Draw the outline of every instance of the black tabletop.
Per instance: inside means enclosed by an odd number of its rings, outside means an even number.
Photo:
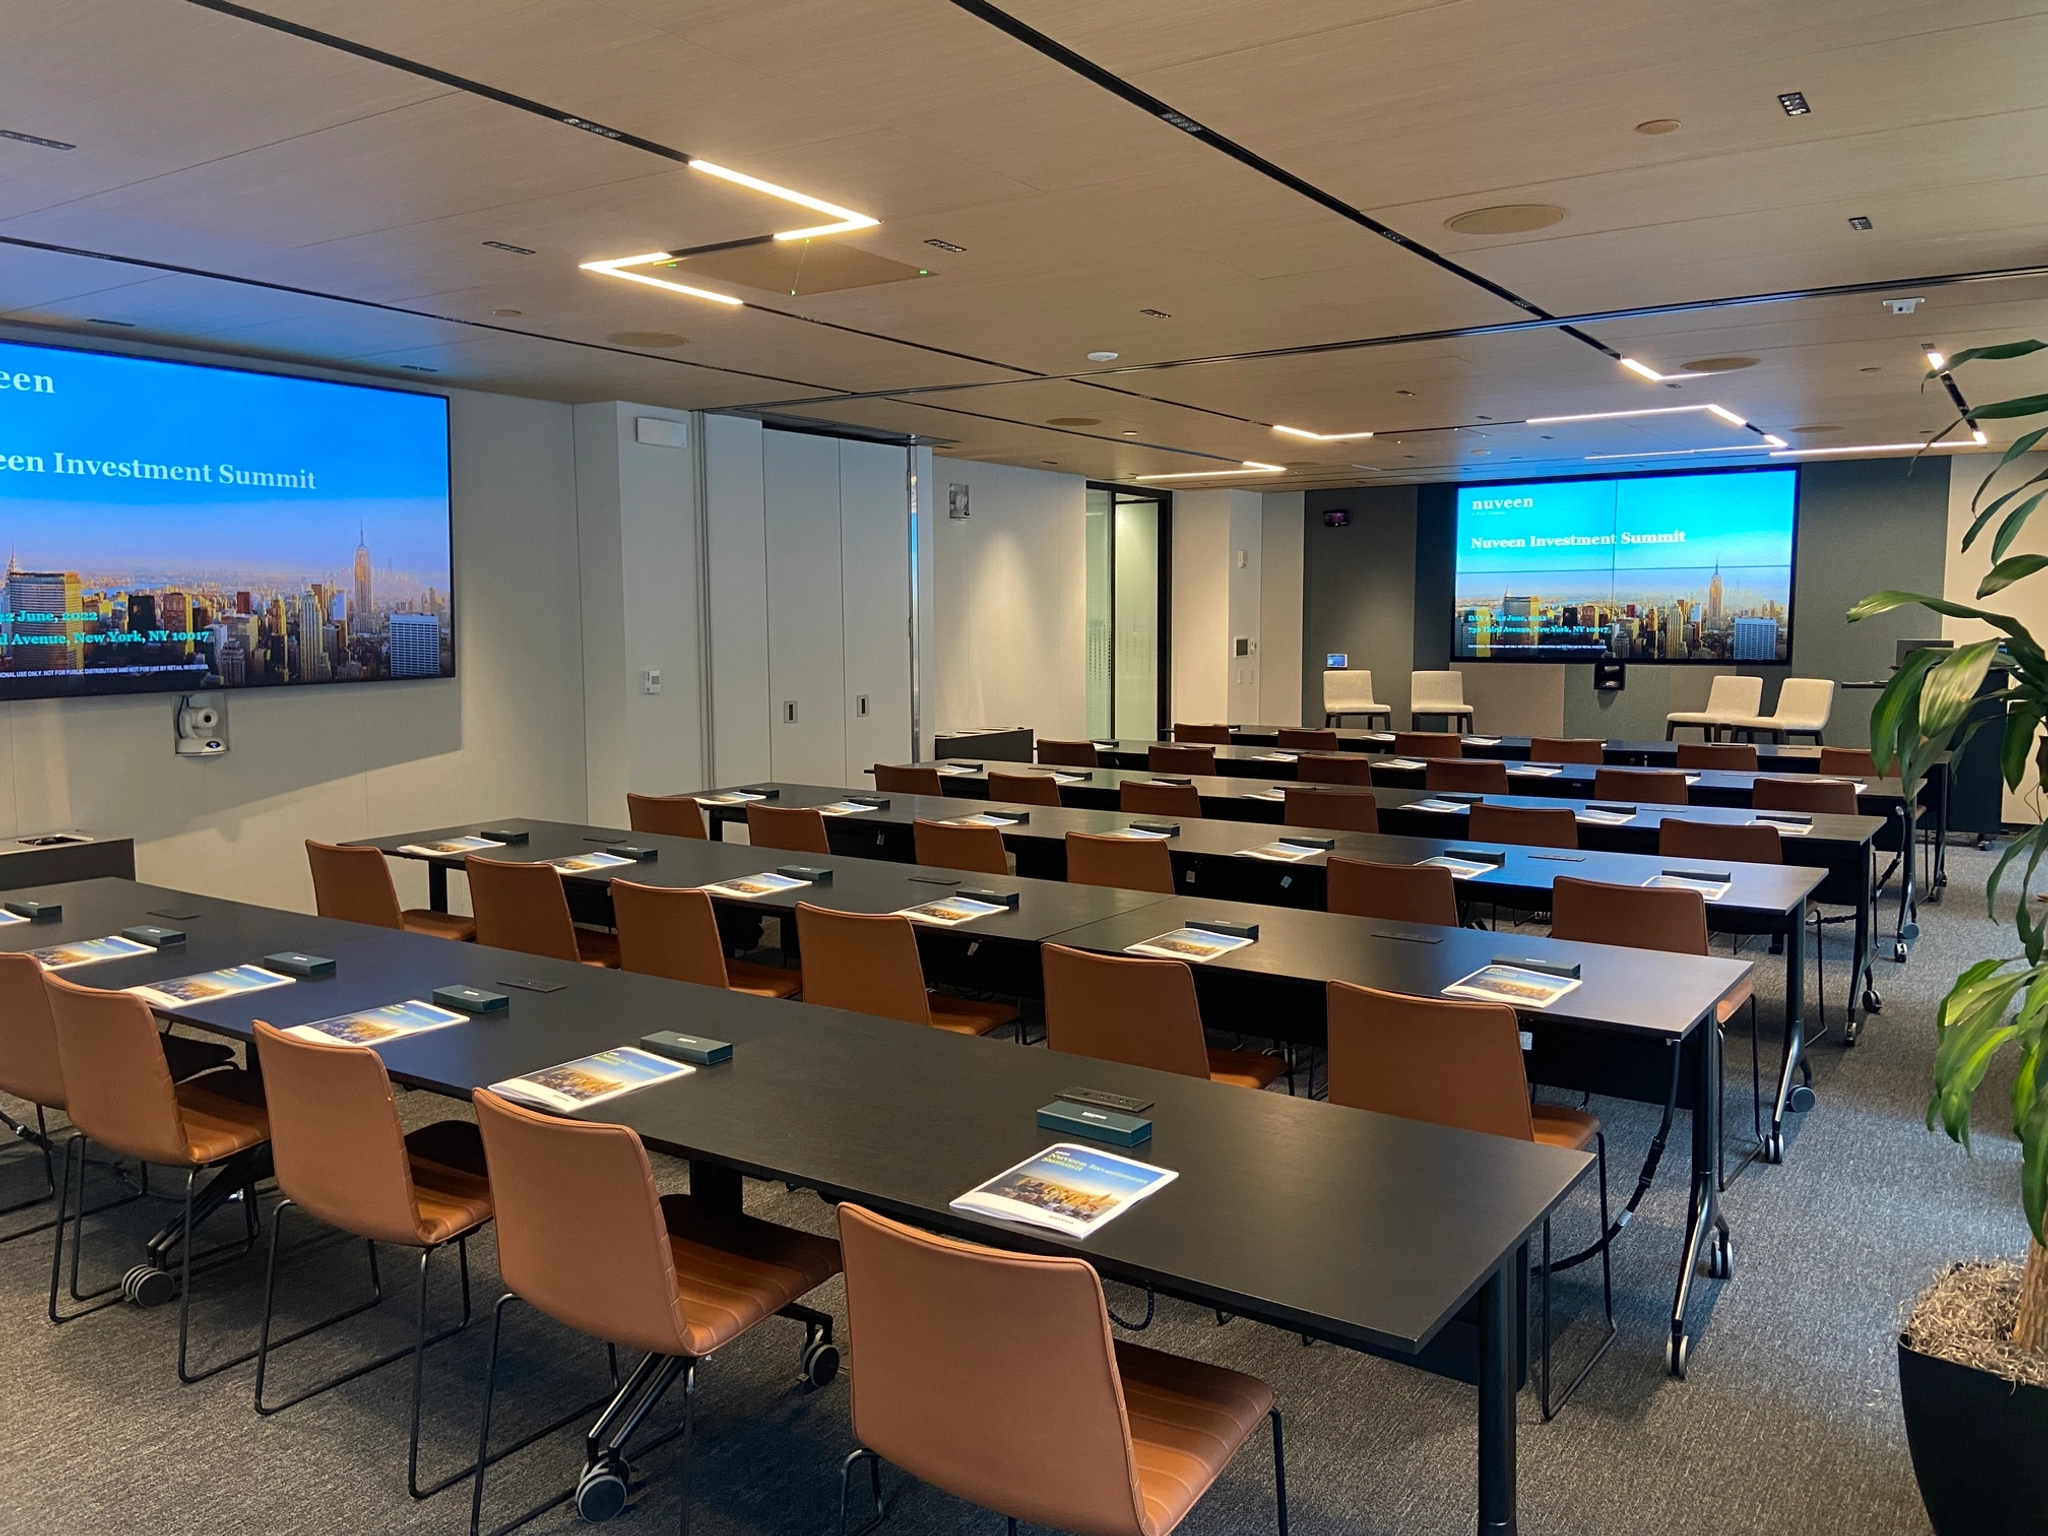
[[[1569,808],[1580,818],[1581,840],[1610,831],[1646,834],[1652,842],[1663,822],[1669,819],[1733,826],[1758,824],[1758,814],[1750,807],[1696,804],[1678,805],[1620,802],[1634,807],[1626,822],[1589,821],[1584,816],[1588,806],[1616,803],[1545,796],[1484,794],[1478,798],[1491,805],[1546,809]],[[1838,844],[1856,847],[1870,843],[1888,825],[1884,817],[1813,813],[1808,821],[1774,823],[1787,843],[1787,851],[1796,853],[1792,839],[1801,847]],[[1382,819],[1392,810],[1403,810],[1438,799],[1428,791],[1380,785],[1373,790]],[[1429,811],[1416,814],[1450,825],[1464,826],[1469,813]]]

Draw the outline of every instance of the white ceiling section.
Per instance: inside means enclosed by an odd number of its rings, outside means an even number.
[[[2048,3],[1624,0],[1000,0],[1001,9],[940,0],[256,0],[252,16],[189,0],[18,0],[11,8],[0,129],[76,147],[0,139],[0,319],[569,401],[621,398],[680,408],[750,408],[925,436],[951,454],[1123,479],[1278,466],[1216,482],[1268,488],[1766,461],[1769,432],[1795,449],[1928,441],[1956,416],[1921,355],[2048,332],[2048,271],[1958,285],[1943,276],[2047,267]],[[584,262],[761,237],[827,217],[550,116],[572,116],[880,220],[834,239],[931,275],[796,297],[698,278],[741,308],[583,271]],[[1554,327],[1473,333],[1539,316],[1576,317],[1848,284],[1869,291],[1583,321],[1584,342]],[[2048,361],[1965,368],[1957,381],[1973,401],[2048,389]],[[1523,234],[1457,234],[1445,222],[1474,208],[1549,204],[1564,216]],[[1753,365],[1661,385],[1627,372],[1602,347],[1672,375],[1699,358],[1755,359]],[[1804,91],[1812,111],[1786,116],[1784,91]]]

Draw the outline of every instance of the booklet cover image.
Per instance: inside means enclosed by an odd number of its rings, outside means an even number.
[[[1048,1148],[950,1202],[953,1209],[1039,1226],[1077,1237],[1089,1234],[1134,1204],[1177,1178],[1178,1173],[1097,1149],[1064,1142]]]
[[[126,989],[158,1007],[171,1008],[213,1001],[226,997],[293,984],[294,978],[247,964],[200,974],[131,987]]]
[[[150,953],[150,947],[121,936],[109,936],[34,949],[28,953],[46,970],[59,971],[111,959]]]
[[[562,1113],[602,1102],[654,1083],[692,1074],[696,1068],[632,1047],[622,1047],[490,1085],[498,1093]]]
[[[359,1045],[373,1045],[397,1038],[464,1022],[465,1015],[416,1000],[410,1000],[310,1022],[286,1030],[287,1034],[319,1043],[334,1042]]]

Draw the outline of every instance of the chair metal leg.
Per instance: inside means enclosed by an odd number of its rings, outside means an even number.
[[[51,1224],[53,1231],[53,1256],[47,1313],[52,1324],[61,1324],[119,1304],[126,1296],[120,1281],[83,1294],[79,1289],[79,1256],[82,1249],[84,1217],[89,1213],[84,1204],[87,1137],[76,1131],[66,1143],[58,1187],[58,1206]],[[72,1301],[87,1304],[67,1312],[59,1312],[59,1293],[63,1280],[66,1221],[74,1222],[69,1289]],[[74,1154],[77,1170],[75,1182],[76,1200],[72,1200]]]
[[[255,1358],[257,1350],[253,1348],[194,1373],[189,1367],[189,1305],[196,1239],[194,1228],[194,1198],[201,1169],[195,1166],[187,1172],[183,1237],[180,1246],[178,1377],[183,1384],[195,1384]],[[257,1234],[252,1186],[242,1189],[249,1246],[253,1247]]]
[[[1277,1522],[1278,1536],[1288,1536],[1289,1525],[1282,1424],[1281,1414],[1277,1406],[1269,1410],[1272,1433],[1276,1494]]]
[[[1548,1422],[1559,1413],[1617,1340],[1619,1328],[1614,1318],[1606,1147],[1604,1133],[1596,1135],[1596,1155],[1603,1240],[1598,1244],[1603,1268],[1603,1303],[1606,1326],[1606,1335],[1561,1394],[1552,1400],[1551,1352],[1552,1336],[1551,1291],[1552,1265],[1550,1220],[1545,1221],[1542,1234],[1541,1299],[1542,1318],[1539,1393],[1543,1422]]]
[[[373,1291],[368,1300],[350,1306],[328,1318],[274,1341],[269,1337],[274,1311],[276,1261],[284,1212],[296,1203],[285,1198],[274,1208],[266,1263],[264,1301],[256,1357],[257,1364],[253,1406],[258,1416],[270,1416],[352,1380],[402,1356],[402,1351],[303,1391],[281,1403],[265,1404],[263,1397],[270,1352],[346,1320],[378,1305],[382,1299],[381,1275],[374,1241],[366,1244]],[[421,1288],[424,1296],[426,1255],[432,1250],[423,1250]]]
[[[879,1456],[863,1447],[848,1454],[842,1461],[840,1499],[840,1536],[864,1536],[878,1528],[885,1518],[885,1509],[881,1489]],[[848,1533],[847,1528],[849,1498],[853,1468],[863,1460],[869,1465],[873,1514],[856,1532]]]
[[[696,1360],[686,1363],[683,1373],[684,1417],[679,1473],[681,1492],[681,1510],[679,1520],[679,1536],[689,1536],[690,1526],[694,1437],[694,1419],[696,1396]]]

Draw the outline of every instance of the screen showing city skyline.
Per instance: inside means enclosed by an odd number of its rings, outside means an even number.
[[[454,676],[451,577],[447,404],[441,396],[93,352],[0,342],[0,523],[9,552],[0,625],[0,699],[430,678]]]
[[[1586,661],[1605,656],[1659,663],[1789,662],[1797,469],[1719,471],[1458,487],[1453,651],[1456,659]]]

